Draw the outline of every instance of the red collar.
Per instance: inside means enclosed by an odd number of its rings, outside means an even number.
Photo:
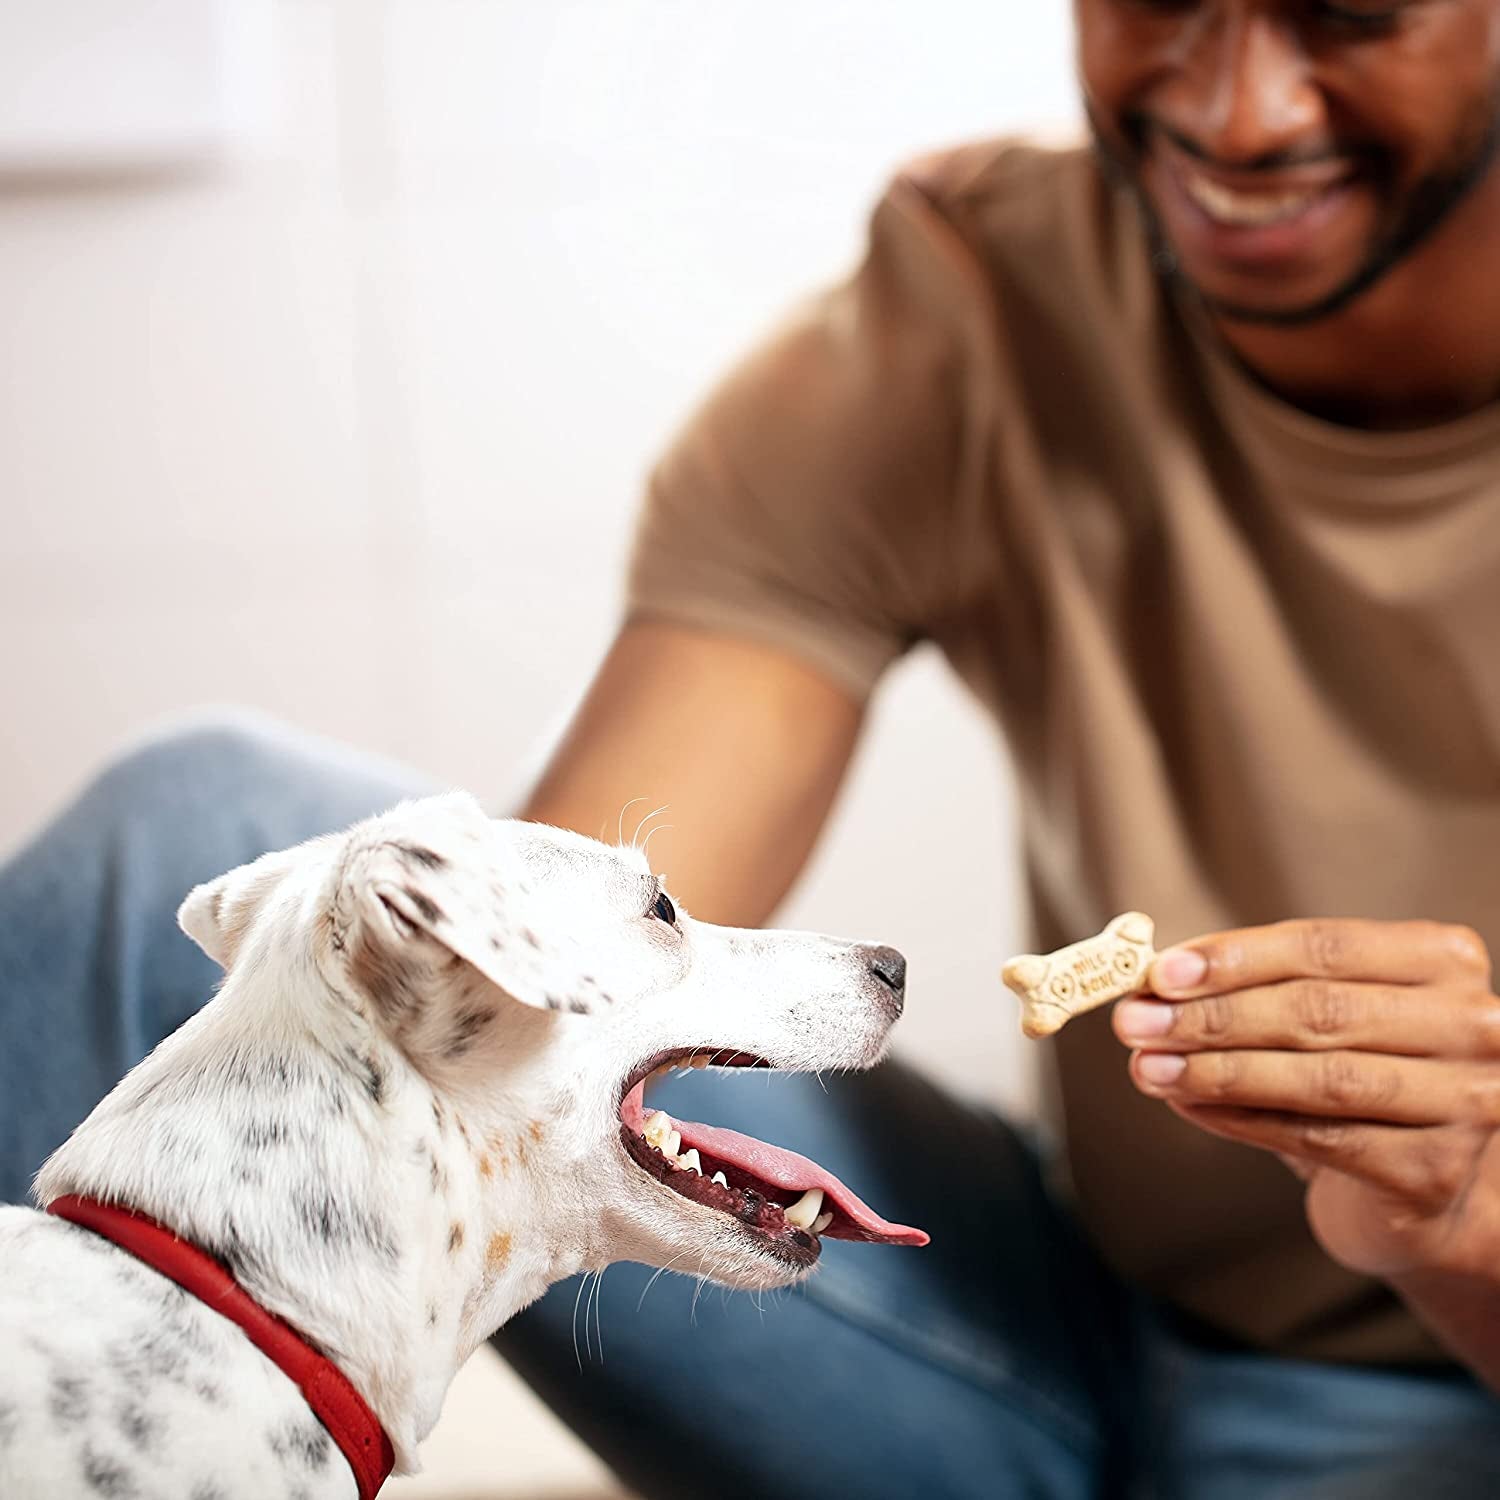
[[[345,1455],[356,1477],[360,1500],[373,1500],[394,1466],[394,1453],[388,1436],[358,1391],[327,1358],[313,1350],[289,1325],[254,1301],[222,1264],[151,1219],[134,1211],[67,1194],[49,1203],[47,1211],[109,1239],[201,1299],[208,1307],[241,1327],[252,1342],[301,1389],[311,1409]]]

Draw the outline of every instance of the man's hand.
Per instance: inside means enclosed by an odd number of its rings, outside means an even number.
[[[1500,1283],[1500,1004],[1492,990],[1489,954],[1473,930],[1432,922],[1293,921],[1202,937],[1158,957],[1149,975],[1150,997],[1123,1001],[1113,1011],[1116,1035],[1135,1050],[1129,1063],[1135,1085],[1204,1130],[1277,1153],[1308,1183],[1306,1210],[1313,1231],[1331,1257],[1353,1270],[1389,1278],[1435,1273]]]

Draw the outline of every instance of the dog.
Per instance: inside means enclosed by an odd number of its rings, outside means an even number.
[[[123,1207],[205,1254],[364,1400],[389,1442],[386,1467],[411,1473],[455,1372],[483,1339],[557,1280],[619,1260],[687,1266],[734,1289],[789,1285],[816,1266],[822,1236],[920,1245],[922,1232],[884,1221],[816,1163],[726,1130],[676,1121],[644,1105],[646,1082],[676,1065],[865,1070],[880,1060],[904,1001],[905,961],[892,949],[806,934],[724,928],[693,920],[673,902],[641,853],[542,825],[490,818],[471,797],[454,794],[405,804],[343,832],[264,856],[189,893],[178,922],[226,971],[216,996],[117,1085],[40,1171],[33,1208],[0,1208],[0,1495],[15,1500],[84,1496],[185,1500],[346,1499],[371,1492],[292,1378],[226,1317],[122,1246],[57,1213],[75,1199]]]

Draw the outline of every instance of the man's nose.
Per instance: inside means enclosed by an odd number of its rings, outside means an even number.
[[[1185,36],[1173,106],[1166,114],[1170,123],[1205,154],[1221,165],[1254,166],[1306,148],[1310,138],[1323,142],[1326,124],[1324,103],[1311,63],[1293,22],[1283,14],[1270,13],[1252,0],[1226,0],[1205,6],[1200,17]]]

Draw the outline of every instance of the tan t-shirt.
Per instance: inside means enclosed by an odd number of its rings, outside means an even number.
[[[1500,952],[1500,408],[1429,430],[1373,434],[1320,422],[1269,397],[1232,364],[1156,276],[1132,201],[1102,178],[1090,153],[993,142],[929,158],[899,175],[874,213],[868,255],[851,279],[808,305],[720,386],[654,474],[632,570],[631,610],[751,636],[798,653],[859,695],[911,643],[930,638],[1004,728],[1019,777],[1027,875],[1038,948],[1075,940],[1130,907],[1154,914],[1160,941],[1292,916],[1430,917],[1471,923]],[[1140,1285],[1237,1339],[1294,1356],[1372,1361],[1433,1360],[1437,1348],[1384,1287],[1336,1267],[1309,1237],[1297,1181],[1274,1157],[1208,1137],[1133,1090],[1104,1011],[1072,1024],[1055,1044],[1056,1106],[1080,1213],[1108,1259]]]

